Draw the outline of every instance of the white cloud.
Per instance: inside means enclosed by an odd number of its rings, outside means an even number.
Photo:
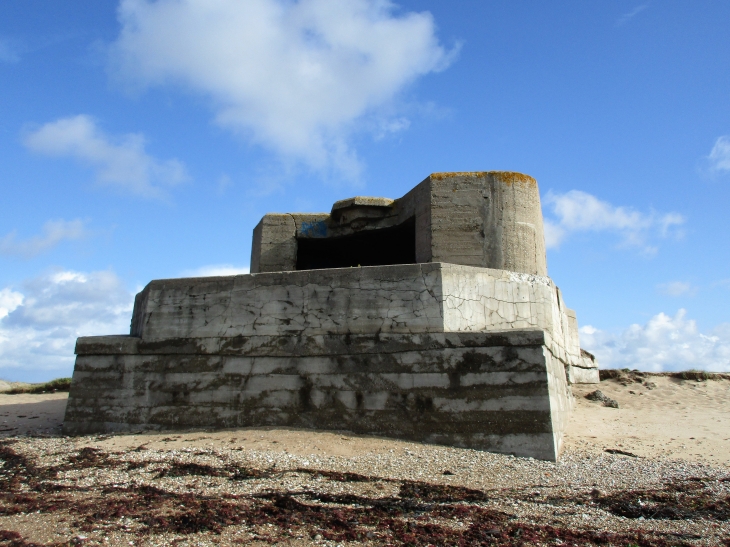
[[[245,274],[249,274],[250,270],[248,266],[236,266],[228,264],[219,264],[217,265],[207,265],[195,269],[182,271],[181,277],[203,277],[226,276]]]
[[[674,282],[669,282],[658,285],[658,288],[661,293],[669,296],[676,297],[684,295],[692,295],[696,294],[697,290],[691,283],[678,281],[672,281]]]
[[[592,231],[606,231],[618,233],[621,237],[623,245],[636,247],[649,254],[656,252],[656,247],[647,244],[651,235],[667,236],[685,221],[684,217],[677,213],[659,214],[655,212],[643,213],[629,207],[615,206],[592,195],[578,190],[573,190],[563,194],[548,193],[544,201],[546,207],[552,211],[552,219],[546,214],[545,223],[545,238],[547,248],[556,248],[572,233]]]
[[[213,99],[216,121],[287,157],[301,160],[315,169],[331,169],[355,178],[361,165],[348,140],[352,132],[360,128],[359,122],[389,109],[401,90],[421,76],[447,68],[459,48],[447,52],[435,36],[435,26],[431,13],[396,13],[397,7],[388,0],[199,0],[122,0],[119,10],[122,31],[112,50],[112,69],[122,80],[143,86],[178,82]],[[408,127],[405,120],[393,115],[390,131]]]
[[[80,239],[88,235],[84,221],[77,219],[69,221],[60,220],[50,220],[43,225],[43,236],[37,236],[24,240],[17,240],[17,233],[14,231],[0,239],[0,254],[20,256],[28,258],[33,257],[52,248],[64,240],[75,240]]]
[[[377,124],[377,128],[374,133],[374,137],[376,140],[380,140],[391,134],[406,130],[410,127],[410,120],[405,117],[400,117],[396,118],[387,118],[379,120]]]
[[[0,291],[0,369],[5,376],[8,372],[18,378],[46,378],[70,375],[73,369],[75,340],[80,335],[128,334],[134,296],[111,270],[86,273],[63,270],[56,270],[25,282],[16,290],[6,287]],[[2,315],[2,309],[7,310],[7,315]]]
[[[24,144],[33,151],[54,157],[70,157],[90,166],[95,169],[97,183],[114,186],[128,192],[147,197],[160,197],[164,194],[160,186],[169,186],[183,182],[188,178],[183,164],[177,159],[161,161],[149,155],[145,150],[145,137],[140,134],[129,134],[118,137],[108,136],[100,130],[93,119],[85,114],[49,122],[35,131],[29,131],[24,137]]]
[[[6,39],[0,38],[0,62],[12,63],[16,63],[20,61],[20,56],[16,48],[10,41]]]
[[[661,312],[651,318],[646,325],[634,324],[621,333],[611,333],[586,326],[580,329],[581,346],[598,356],[600,368],[626,368],[657,372],[696,369],[720,372],[730,370],[730,323],[720,324],[708,334],[699,333],[695,320],[686,319],[686,310],[680,309],[673,318]]]
[[[717,173],[730,173],[730,136],[722,136],[717,139],[713,148],[707,158],[709,162],[711,171]]]
[[[22,294],[11,290],[10,288],[5,288],[0,291],[0,320],[22,304],[24,298]]]
[[[641,12],[648,8],[648,4],[642,4],[637,6],[628,12],[622,15],[617,21],[617,26],[620,26],[626,23],[637,15]]]

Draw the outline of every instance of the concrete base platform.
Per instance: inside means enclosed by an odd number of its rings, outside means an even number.
[[[327,334],[311,336],[240,336],[232,338],[170,339],[148,342],[133,336],[86,337],[78,339],[76,365],[64,423],[64,434],[79,434],[146,429],[171,429],[249,427],[268,426],[335,430],[471,448],[555,461],[559,456],[565,424],[574,403],[566,378],[564,362],[550,350],[556,347],[546,330],[537,329],[479,333],[468,332],[448,333]]]
[[[572,366],[569,370],[569,380],[571,384],[596,384],[600,383],[600,376],[598,368],[587,368]]]
[[[596,384],[600,382],[600,375],[597,361],[594,355],[582,349],[580,351],[580,360],[576,362],[574,361],[567,367],[568,381],[572,384]],[[575,330],[577,333],[577,324]]]

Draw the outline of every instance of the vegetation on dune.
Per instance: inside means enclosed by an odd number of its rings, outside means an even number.
[[[599,369],[600,381],[611,380],[634,382],[641,382],[652,377],[658,377],[662,376],[686,380],[704,381],[711,380],[726,380],[730,379],[730,374],[717,372],[711,372],[695,369],[691,369],[686,371],[668,372],[646,372],[626,368],[622,369]]]
[[[35,384],[16,385],[7,391],[4,392],[7,394],[35,394],[61,392],[68,392],[71,384],[71,378],[58,378],[47,382]]]

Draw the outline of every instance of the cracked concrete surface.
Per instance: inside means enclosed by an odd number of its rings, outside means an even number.
[[[587,376],[597,374],[596,364],[581,357],[575,313],[564,306],[560,291],[548,277],[475,267],[438,263],[268,273],[217,278],[160,280],[150,283],[144,290],[135,307],[132,334],[149,341],[187,338],[191,339],[244,336],[310,336],[324,334],[480,332],[538,328],[547,331],[554,343],[552,350],[567,365],[571,381],[584,381]]]
[[[561,361],[548,350],[546,335],[542,330],[512,331],[485,333],[465,333],[336,335],[286,338],[291,345],[283,352],[273,337],[259,337],[241,353],[221,354],[209,343],[210,353],[174,353],[159,344],[147,352],[143,341],[125,347],[126,354],[119,355],[119,337],[108,337],[109,353],[101,355],[105,337],[83,338],[79,340],[77,361],[64,424],[66,434],[145,429],[173,429],[269,426],[339,430],[495,451],[552,460],[559,456],[563,430],[573,403]]]
[[[451,332],[538,328],[546,329],[557,339],[566,339],[568,319],[555,285],[547,277],[522,275],[506,271],[438,263],[244,275],[221,278],[161,280],[152,282],[144,290],[143,304],[135,310],[135,324],[141,325],[132,333],[148,340],[160,339],[266,335],[302,335],[383,332]]]
[[[551,459],[558,458],[564,426],[573,403],[565,373],[578,349],[570,348],[569,315],[557,288],[548,277],[448,264],[422,264],[255,274],[215,278],[161,280],[150,283],[136,301],[132,336],[86,337],[77,342],[77,360],[64,428],[69,433],[150,428],[229,427],[261,425],[339,429]]]

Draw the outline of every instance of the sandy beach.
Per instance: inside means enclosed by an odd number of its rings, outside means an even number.
[[[562,457],[558,464],[470,450],[329,432],[271,429],[146,433],[65,438],[60,433],[67,394],[0,395],[0,429],[3,466],[0,477],[3,505],[0,509],[0,545],[225,545],[252,544],[311,545],[730,545],[730,421],[730,380],[724,379],[697,381],[648,374],[642,377],[605,380],[599,385],[574,385],[576,407],[567,430]],[[584,398],[596,388],[619,403],[614,409]]]

